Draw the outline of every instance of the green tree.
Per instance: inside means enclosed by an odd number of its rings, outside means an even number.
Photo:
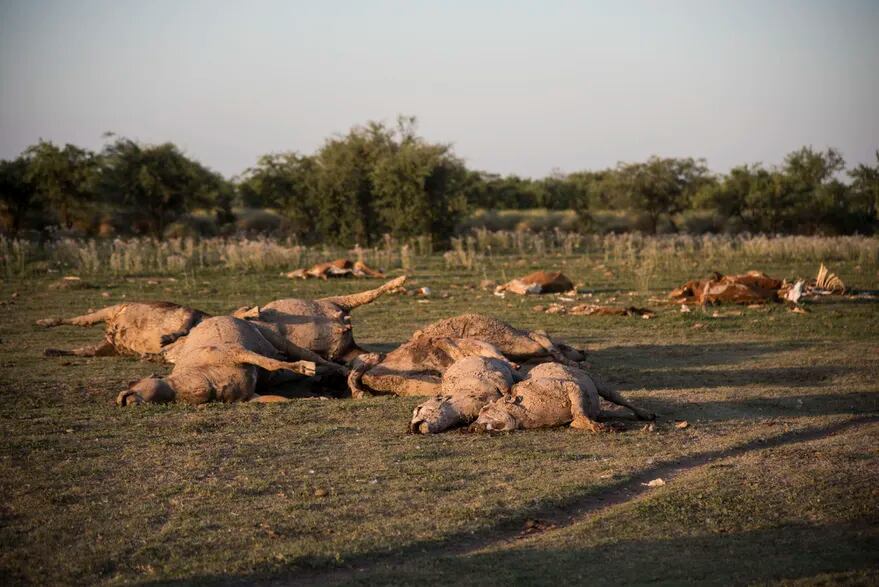
[[[119,203],[127,207],[144,222],[151,236],[161,238],[167,226],[183,213],[196,207],[214,206],[224,189],[224,178],[185,156],[174,144],[144,145],[126,138],[120,138],[106,146],[103,152],[99,186],[105,200]]]
[[[541,181],[541,199],[539,207],[555,210],[575,209],[582,206],[587,199],[588,189],[579,178],[566,175],[556,170]]]
[[[0,160],[0,204],[5,223],[13,237],[21,230],[26,215],[35,203],[35,196],[33,187],[27,180],[29,162],[21,156],[13,160]]]
[[[769,171],[761,168],[756,171],[746,198],[746,210],[745,214],[749,227],[756,231],[777,233],[782,231],[791,224],[794,214],[796,199],[790,178],[784,173],[777,171]]]
[[[541,192],[542,186],[532,180],[520,178],[515,175],[502,176],[485,172],[469,172],[466,190],[468,203],[473,207],[488,209],[525,209],[539,207],[543,199]]]
[[[26,150],[24,156],[28,161],[26,179],[33,187],[37,195],[49,209],[56,211],[60,221],[67,229],[73,226],[75,213],[81,210],[84,205],[93,200],[94,195],[93,184],[97,163],[94,153],[69,144],[61,148],[50,142],[40,141]]]
[[[319,233],[329,242],[371,245],[381,232],[373,202],[372,170],[381,154],[389,147],[390,134],[382,124],[372,123],[365,128],[353,128],[346,136],[329,139],[316,155],[313,183],[317,210],[317,225]]]
[[[313,195],[314,189],[315,163],[314,158],[302,156],[293,152],[272,154],[260,157],[256,166],[248,169],[238,187],[243,205],[250,207],[277,209],[290,219],[295,230],[305,236],[314,232],[316,224],[315,220],[316,208]]]
[[[784,215],[785,221],[779,229],[789,232],[812,233],[822,230],[833,229],[833,220],[839,221],[838,204],[845,199],[842,193],[841,184],[834,178],[845,169],[845,162],[837,149],[829,148],[825,151],[816,151],[810,146],[805,146],[787,155],[782,170],[786,177],[786,184],[790,192],[785,199],[788,209]]]
[[[567,176],[568,181],[576,185],[576,194],[578,198],[574,203],[575,210],[580,207],[604,210],[623,208],[628,204],[624,201],[620,201],[618,191],[614,183],[614,169],[595,171],[581,171],[572,173]]]
[[[860,164],[848,173],[852,181],[850,189],[850,204],[869,217],[875,229],[875,223],[879,220],[879,151],[876,151],[876,166]]]
[[[845,164],[843,157],[837,149],[829,148],[825,152],[815,151],[810,145],[799,149],[787,155],[783,166],[783,170],[792,182],[795,189],[801,192],[810,191],[827,182],[840,172],[844,170]]]
[[[661,158],[653,156],[644,163],[620,164],[615,171],[614,178],[617,190],[625,195],[632,209],[642,212],[648,217],[650,233],[656,234],[660,219],[667,217],[674,227],[672,216],[690,207],[692,197],[709,180],[708,171],[703,160],[696,160],[692,158]]]
[[[387,229],[394,236],[403,238],[430,234],[440,242],[446,241],[453,231],[455,224],[467,207],[464,189],[466,178],[463,164],[450,154],[448,145],[429,144],[405,128],[400,131],[400,142],[391,144],[377,160],[371,175],[372,184],[375,194],[374,206],[377,211],[381,226]]]
[[[706,209],[710,208],[715,210],[725,218],[736,218],[744,222],[748,194],[752,191],[756,176],[760,169],[759,165],[743,165],[732,168],[729,173],[719,181],[707,184],[695,194],[693,202],[694,207]]]

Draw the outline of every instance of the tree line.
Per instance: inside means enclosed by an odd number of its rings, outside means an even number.
[[[816,150],[807,146],[790,153],[779,166],[739,165],[725,174],[712,173],[701,159],[652,157],[643,162],[623,163],[604,170],[552,174],[539,180],[470,170],[449,145],[429,142],[417,134],[414,118],[400,117],[395,125],[373,122],[328,139],[312,156],[291,152],[265,155],[237,178],[227,179],[186,155],[172,143],[151,145],[111,135],[98,153],[69,144],[61,146],[41,140],[14,159],[0,161],[0,226],[7,235],[51,228],[97,235],[136,234],[164,238],[175,225],[195,211],[211,214],[209,229],[226,233],[235,229],[236,210],[245,209],[272,209],[285,218],[284,230],[304,243],[373,244],[388,235],[401,239],[430,234],[438,243],[448,240],[463,217],[476,208],[575,210],[585,232],[598,212],[616,211],[634,216],[634,227],[648,233],[693,229],[684,219],[695,214],[704,219],[699,231],[829,234],[874,233],[879,225],[879,150],[873,165],[860,164],[849,170],[837,149]]]

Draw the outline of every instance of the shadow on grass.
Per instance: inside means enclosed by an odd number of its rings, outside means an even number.
[[[676,419],[697,419],[713,421],[734,420],[756,420],[770,418],[788,418],[856,414],[879,414],[879,393],[868,391],[853,391],[845,393],[788,395],[779,397],[751,397],[740,399],[687,403],[675,406],[673,412],[668,414]],[[668,410],[667,406],[660,405],[655,408]]]
[[[649,389],[663,389],[678,390],[746,386],[761,386],[777,388],[821,387],[834,378],[856,372],[858,368],[842,365],[807,364],[792,366],[741,368],[724,368],[728,366],[747,364],[763,357],[808,348],[809,342],[751,342],[747,343],[712,343],[696,345],[681,344],[614,346],[590,353],[590,360],[597,372],[622,390]]]
[[[624,365],[635,370],[645,368],[654,369],[663,368],[667,369],[688,368],[722,365],[731,365],[749,362],[766,355],[803,349],[812,345],[807,341],[768,342],[761,342],[653,344],[643,344],[611,346],[589,353],[590,357],[595,359],[597,363],[605,365]]]
[[[859,371],[853,367],[826,365],[814,365],[798,367],[766,367],[746,369],[721,369],[679,368],[672,371],[643,369],[635,377],[616,384],[622,390],[646,389],[651,390],[664,389],[679,390],[729,387],[758,386],[773,388],[796,388],[825,386],[828,380]]]
[[[345,580],[345,584],[436,584],[449,582],[452,577],[455,584],[501,585],[506,584],[551,585],[579,584],[602,585],[667,583],[674,584],[688,583],[734,585],[812,577],[820,574],[875,570],[879,545],[879,535],[867,525],[796,525],[737,533],[706,534],[665,539],[630,540],[589,548],[544,548],[528,546],[466,556],[432,558],[424,556],[400,565],[388,565],[362,572],[355,572]]]
[[[187,578],[182,584],[250,584],[261,582],[282,585],[293,584],[390,583],[405,584],[442,579],[485,584],[497,584],[512,581],[530,583],[534,581],[552,583],[580,576],[593,580],[593,572],[608,582],[626,582],[626,577],[616,576],[607,562],[602,561],[601,572],[595,562],[603,557],[613,560],[614,568],[626,561],[620,555],[627,548],[632,549],[630,557],[665,549],[663,556],[653,557],[663,576],[643,575],[643,582],[662,580],[681,581],[747,582],[763,578],[786,577],[784,565],[779,562],[762,563],[757,559],[781,552],[790,573],[822,559],[803,556],[800,540],[827,554],[825,538],[830,530],[826,527],[803,526],[789,534],[790,526],[766,531],[765,543],[757,539],[752,551],[748,539],[731,541],[728,535],[616,544],[592,550],[552,551],[532,550],[473,554],[480,550],[505,544],[516,537],[527,519],[547,520],[560,527],[573,525],[599,510],[630,501],[650,491],[647,482],[658,477],[668,480],[690,469],[751,452],[824,438],[853,427],[879,421],[879,415],[851,419],[828,426],[782,433],[768,438],[758,438],[727,449],[704,452],[656,464],[603,487],[587,486],[584,491],[569,498],[528,507],[488,528],[415,543],[389,554],[386,550],[362,553],[341,567],[331,559],[306,558],[294,562],[298,570],[287,568],[260,569],[247,576]],[[846,563],[832,568],[815,567],[815,572],[852,568],[851,559],[860,560],[875,551],[874,544],[856,547],[846,546],[835,553],[858,553],[857,557],[846,555]],[[730,580],[728,576],[714,574],[715,557],[722,558],[730,573],[751,568],[762,573]],[[691,575],[688,567],[679,564],[694,553],[683,550],[689,546],[705,559],[701,574]],[[851,530],[839,527],[840,545],[851,539]],[[628,577],[628,581],[642,581],[636,568]],[[738,561],[739,556],[748,556],[752,561]],[[767,553],[767,545],[776,549]],[[781,543],[787,550],[778,551]]]

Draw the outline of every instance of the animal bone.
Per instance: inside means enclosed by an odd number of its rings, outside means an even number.
[[[799,303],[799,301],[803,294],[804,283],[805,284],[804,280],[799,280],[783,294],[785,299],[795,304]]]
[[[815,287],[819,289],[828,291],[832,293],[844,293],[846,288],[844,282],[834,273],[830,272],[828,268],[822,263],[820,266],[818,274],[816,278]]]

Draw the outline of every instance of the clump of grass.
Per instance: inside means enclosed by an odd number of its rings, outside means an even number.
[[[452,250],[445,253],[443,257],[447,268],[462,268],[470,271],[477,270],[483,267],[483,255],[477,249],[477,239],[471,236],[463,238],[454,238],[451,240],[452,246]]]
[[[4,236],[0,235],[0,266],[7,277],[23,277],[27,275],[29,262],[32,261],[33,255],[31,249],[33,244],[28,241],[17,239],[11,239]]]

